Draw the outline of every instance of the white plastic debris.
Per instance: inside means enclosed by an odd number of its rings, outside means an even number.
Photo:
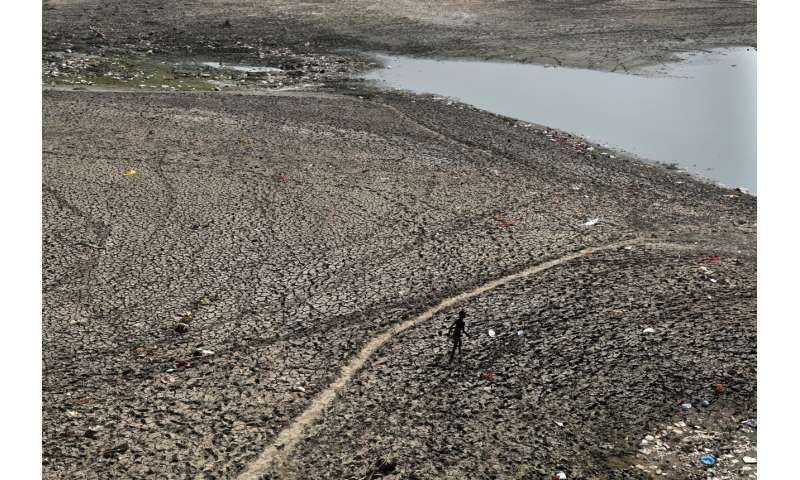
[[[742,461],[746,464],[755,464],[757,463],[757,459],[753,457],[745,456],[742,459]]]
[[[524,334],[523,330],[518,330],[517,333],[518,336],[522,336]]]
[[[68,417],[75,418],[81,415],[78,412],[69,410],[71,411],[67,411],[66,414]]]
[[[567,478],[566,474],[562,471],[557,471],[554,476],[553,478],[555,479],[562,480],[566,480]]]
[[[492,329],[489,329],[488,332],[489,336],[493,338],[494,337],[496,336],[496,332]]]
[[[592,219],[588,219],[585,223],[582,224],[585,226],[592,226],[598,223],[600,219],[598,218],[590,218]]]
[[[292,388],[293,391],[304,393],[306,392],[305,388],[301,386],[297,385]]]
[[[657,331],[654,328],[650,327],[643,329],[643,333],[647,334],[650,333],[654,333]]]

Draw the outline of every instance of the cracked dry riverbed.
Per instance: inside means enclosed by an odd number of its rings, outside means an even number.
[[[755,44],[755,4],[751,2],[539,2],[308,2],[48,0],[43,4],[43,373],[43,476],[47,479],[222,479],[253,476],[265,479],[549,479],[560,470],[570,478],[752,478],[755,472],[756,364],[756,198],[606,150],[572,135],[429,96],[380,91],[351,78],[371,61],[352,50],[433,56],[476,57],[621,71],[668,61],[685,50]],[[461,307],[467,312],[468,331],[461,360],[447,366],[445,328]],[[581,256],[576,251],[641,239]],[[701,455],[715,455],[714,471],[699,464]]]
[[[636,160],[596,155],[580,138],[428,97],[362,90],[345,93],[286,93],[282,95],[166,94],[46,91],[44,97],[43,445],[45,478],[230,478],[244,473],[341,373],[370,340],[451,297],[585,248],[643,236],[649,242],[583,256],[463,301],[470,331],[461,360],[451,368],[441,363],[448,341],[439,334],[453,315],[448,308],[386,340],[299,435],[293,453],[271,478],[538,478],[563,470],[573,478],[648,478],[650,465],[668,468],[640,451],[639,440],[679,420],[723,429],[755,416],[755,198]],[[688,443],[676,467],[701,476],[700,452],[726,447],[716,436],[713,444]],[[686,401],[695,405],[687,414],[678,409]],[[712,384],[725,384],[724,394],[710,390]]]

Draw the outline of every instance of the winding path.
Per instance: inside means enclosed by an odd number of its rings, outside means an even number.
[[[338,392],[346,385],[373,354],[394,336],[420,323],[428,320],[442,310],[518,279],[532,275],[591,253],[618,248],[628,245],[643,243],[643,238],[634,238],[600,246],[587,248],[528,268],[518,272],[491,281],[476,288],[445,299],[417,316],[391,327],[368,342],[342,369],[336,380],[316,396],[304,412],[282,430],[268,447],[250,464],[238,475],[238,480],[258,480],[274,465],[281,465],[298,443],[302,440],[304,430],[324,413],[325,408],[332,403]]]

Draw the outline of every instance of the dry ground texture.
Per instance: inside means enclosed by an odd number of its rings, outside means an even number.
[[[45,53],[69,50],[111,58],[122,53],[148,59],[165,57],[170,59],[207,58],[277,65],[288,63],[286,58],[308,77],[323,70],[321,76],[335,80],[338,70],[346,70],[357,56],[353,53],[345,65],[330,62],[330,54],[342,54],[341,48],[432,56],[439,55],[486,58],[613,70],[626,70],[673,59],[676,52],[731,45],[756,46],[756,4],[748,1],[671,0],[608,1],[584,0],[546,1],[522,1],[450,0],[442,2],[399,1],[352,1],[333,2],[181,0],[177,2],[113,0],[109,1],[45,0],[43,41]]]
[[[260,96],[213,94],[134,94],[50,92],[44,101],[44,467],[47,478],[229,478],[244,468],[338,375],[340,367],[370,338],[443,299],[501,276],[583,248],[641,236],[668,243],[588,257],[466,303],[473,332],[462,361],[454,371],[437,362],[447,340],[436,335],[450,316],[449,310],[392,341],[335,403],[299,459],[303,474],[275,478],[360,478],[375,456],[398,456],[402,471],[426,478],[453,475],[489,454],[481,472],[512,465],[604,469],[587,458],[587,443],[604,442],[629,455],[652,424],[672,420],[681,401],[700,402],[712,383],[724,383],[738,422],[755,414],[755,199],[650,165],[584,153],[579,140],[433,99],[382,94],[367,99],[319,94]],[[552,432],[555,420],[567,422],[574,436]],[[428,442],[457,442],[459,449],[431,450]],[[481,381],[483,371],[493,371],[498,385]],[[589,216],[602,218],[594,227],[581,226]],[[502,335],[491,340],[485,333],[491,325]],[[520,444],[512,457],[506,443]]]
[[[365,65],[358,55],[333,50],[344,47],[555,62],[606,69],[664,60],[679,49],[755,42],[755,4],[731,2],[448,2],[424,9],[419,2],[86,2],[61,0],[44,2],[44,80],[134,91],[45,91],[43,97],[43,472],[46,479],[173,478],[366,479],[549,478],[560,469],[571,478],[747,478],[756,472],[743,456],[756,457],[754,430],[740,422],[756,416],[756,198],[588,146],[579,138],[430,97],[377,91],[345,78]],[[228,78],[232,92],[143,92],[125,76],[142,70],[146,89],[209,89],[205,70],[186,75],[166,67],[189,55],[280,66],[275,78]],[[381,341],[315,415],[302,415],[371,340],[459,294],[558,258],[566,260],[447,306]],[[443,331],[460,308],[466,309],[469,332],[461,359],[448,366]],[[287,445],[281,435],[298,417],[311,420]],[[707,452],[719,459],[711,474],[697,462]],[[630,241],[586,256],[576,251]],[[311,82],[317,85],[292,92],[274,91]],[[111,78],[103,72],[110,64],[123,65]]]

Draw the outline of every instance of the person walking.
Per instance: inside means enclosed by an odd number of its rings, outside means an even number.
[[[453,359],[457,348],[459,355],[461,355],[462,341],[461,337],[462,333],[468,336],[464,319],[466,314],[462,309],[459,313],[458,317],[451,325],[448,330],[448,337],[452,338],[453,344],[452,350],[450,356],[450,363]]]

